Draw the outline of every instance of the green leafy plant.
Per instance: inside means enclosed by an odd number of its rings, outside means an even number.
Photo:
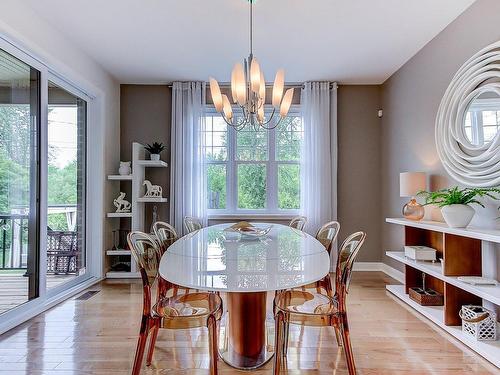
[[[152,145],[148,144],[145,147],[146,150],[150,152],[150,154],[160,154],[164,149],[165,151],[166,146],[163,145],[163,143],[154,142]]]
[[[424,205],[434,204],[441,208],[442,207],[457,204],[477,204],[485,208],[485,206],[475,198],[481,197],[488,197],[496,200],[500,199],[500,188],[465,188],[461,189],[458,187],[451,187],[453,188],[439,190],[434,192],[422,191],[417,194],[418,196],[422,196],[426,199]]]

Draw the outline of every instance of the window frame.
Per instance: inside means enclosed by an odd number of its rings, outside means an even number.
[[[301,165],[301,160],[294,161],[290,160],[282,161],[277,159],[276,148],[276,129],[267,131],[268,146],[267,150],[268,154],[267,160],[237,160],[236,156],[237,138],[237,131],[228,125],[227,130],[228,137],[227,152],[227,161],[205,161],[206,165],[226,165],[226,209],[207,209],[208,218],[230,218],[234,217],[245,218],[260,217],[275,218],[290,218],[299,214],[300,209],[279,209],[278,204],[278,169],[279,165]],[[238,185],[237,173],[239,165],[254,165],[263,163],[266,167],[266,208],[262,209],[243,209],[237,207]],[[220,116],[213,105],[206,105],[204,116],[207,117],[211,116],[214,117]],[[290,116],[301,117],[300,105],[292,105],[288,114]],[[272,112],[273,107],[266,104],[265,109],[266,114]],[[235,111],[236,116],[242,112]]]

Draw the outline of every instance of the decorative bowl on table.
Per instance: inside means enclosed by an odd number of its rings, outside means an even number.
[[[225,229],[223,231],[236,233],[240,234],[243,238],[250,239],[262,238],[268,234],[272,228],[272,225],[267,227],[258,227],[251,224],[245,221],[241,221]]]

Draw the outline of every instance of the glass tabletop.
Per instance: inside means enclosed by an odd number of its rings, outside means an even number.
[[[259,238],[249,238],[225,230],[232,224],[222,224],[211,226],[189,234],[180,239],[170,246],[162,258],[160,265],[160,275],[165,279],[178,285],[195,289],[232,292],[247,292],[270,291],[301,286],[319,280],[329,272],[330,264],[329,256],[322,244],[313,237],[301,231],[279,224],[256,223],[253,225],[264,228],[273,226],[266,236]]]

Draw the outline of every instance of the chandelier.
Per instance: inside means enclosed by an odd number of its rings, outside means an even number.
[[[236,63],[231,74],[231,95],[233,103],[237,105],[241,112],[241,116],[235,116],[231,103],[227,95],[222,94],[218,83],[216,79],[209,77],[210,89],[213,101],[216,111],[220,113],[225,122],[237,130],[241,130],[250,124],[257,130],[261,128],[268,130],[273,129],[278,126],[282,119],[287,115],[291,105],[293,96],[293,88],[288,89],[283,96],[284,88],[284,69],[279,69],[276,74],[273,86],[272,95],[272,105],[273,109],[268,119],[266,119],[264,112],[266,97],[266,87],[264,75],[257,60],[253,55],[253,0],[249,0],[250,6],[250,53],[248,59],[244,59],[243,63]],[[279,119],[275,116],[278,111]]]

